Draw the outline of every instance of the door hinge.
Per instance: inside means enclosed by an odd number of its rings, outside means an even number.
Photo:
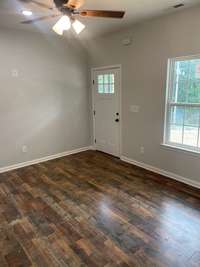
[[[96,145],[96,138],[94,141]]]
[[[93,79],[93,84],[94,86],[95,82]]]
[[[93,114],[94,112],[94,117],[96,115],[96,111],[94,109]]]

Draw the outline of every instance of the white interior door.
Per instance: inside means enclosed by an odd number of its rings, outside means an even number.
[[[95,70],[93,74],[94,74],[94,133],[96,149],[103,152],[111,154],[115,156],[120,156],[120,81],[120,68],[112,68],[114,69]]]

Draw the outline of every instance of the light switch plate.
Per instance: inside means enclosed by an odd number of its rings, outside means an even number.
[[[26,145],[23,145],[22,147],[22,151],[23,153],[27,153],[28,151],[28,149]]]

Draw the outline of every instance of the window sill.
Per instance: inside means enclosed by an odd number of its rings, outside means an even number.
[[[171,144],[161,143],[161,146],[167,148],[167,149],[176,150],[176,151],[185,153],[190,154],[194,156],[200,156],[200,151],[196,151],[188,148],[180,147],[176,146]]]

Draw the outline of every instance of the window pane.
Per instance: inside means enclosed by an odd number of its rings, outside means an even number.
[[[173,101],[177,103],[183,103],[187,102],[187,81],[185,80],[178,80],[178,81],[174,83],[174,96]]]
[[[104,93],[109,93],[109,84],[104,84]]]
[[[199,60],[196,60],[195,71],[195,75],[196,81],[197,79],[199,83],[200,81],[200,59],[198,59]]]
[[[105,74],[103,75],[98,75],[98,93],[103,94],[113,94],[114,92],[114,74]]]
[[[171,125],[170,128],[170,142],[172,142],[182,144],[182,138],[183,130],[183,126],[177,125]]]
[[[112,85],[108,84],[108,93],[111,93],[111,86]]]
[[[173,75],[172,90],[171,94],[173,103],[174,102],[181,103],[200,103],[200,59],[190,59],[192,60],[176,61],[174,65]]]
[[[114,84],[110,84],[110,93],[114,93]]]
[[[188,81],[188,88],[189,86],[188,95],[188,103],[200,103],[200,67],[200,60],[198,59],[192,59],[194,60],[190,60],[190,65]]]
[[[98,93],[104,93],[104,85],[103,84],[99,84],[98,87]]]
[[[185,113],[185,118],[184,125],[189,126],[198,127],[199,125],[200,114],[200,110],[197,108],[186,108]]]
[[[173,81],[173,90],[172,97],[174,102],[183,103],[187,101],[187,96],[188,78],[188,74],[190,63],[187,61],[176,61],[174,66]]]
[[[189,61],[177,61],[176,63],[176,67],[177,73],[179,77],[179,79],[186,80],[187,80],[188,76],[189,65]]]
[[[199,149],[200,147],[200,134],[199,134],[198,147]]]
[[[108,84],[109,82],[109,74],[105,74],[104,77],[104,83]]]
[[[172,124],[183,125],[184,119],[184,108],[180,107],[171,107],[170,122]]]
[[[114,83],[114,74],[110,74],[110,78],[109,81],[110,83]]]
[[[198,128],[196,127],[184,127],[184,135],[183,144],[186,145],[192,146],[196,147],[197,145],[198,132]]]
[[[98,84],[103,84],[104,80],[103,77],[103,75],[98,75]]]
[[[194,78],[192,79],[190,79],[189,84],[188,100],[188,103],[200,103],[200,82],[199,78],[198,80]]]

